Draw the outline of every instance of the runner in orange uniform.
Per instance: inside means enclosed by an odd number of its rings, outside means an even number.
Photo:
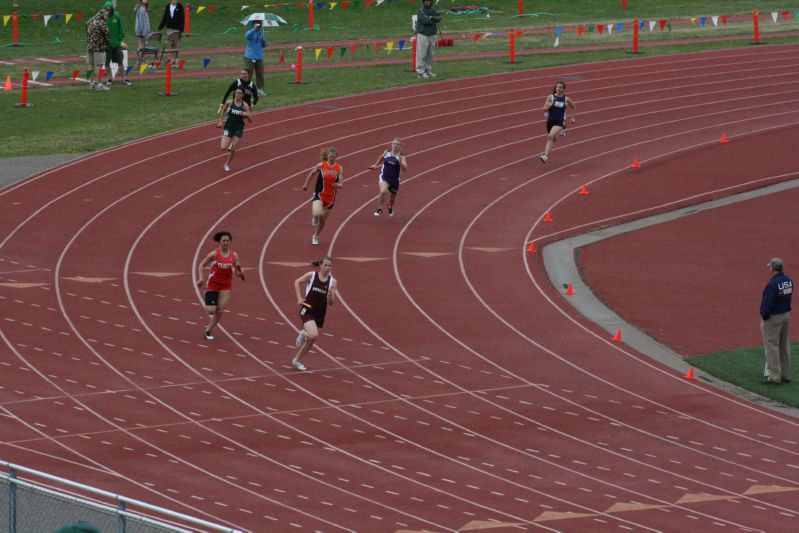
[[[317,246],[319,242],[318,237],[324,227],[330,211],[334,206],[336,194],[343,186],[343,167],[337,161],[337,149],[332,147],[322,150],[320,155],[321,161],[311,169],[302,187],[303,191],[306,191],[312,178],[316,177],[316,183],[312,200],[312,225],[316,228],[311,240],[312,245]]]

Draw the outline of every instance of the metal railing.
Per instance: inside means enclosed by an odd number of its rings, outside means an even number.
[[[135,533],[193,533],[199,531],[243,533],[239,530],[216,524],[144,502],[11,463],[0,461],[0,467],[9,472],[0,472],[0,531],[6,523],[8,533],[51,533],[63,526],[80,521],[90,523],[102,532]],[[7,500],[7,505],[2,505],[2,500]]]

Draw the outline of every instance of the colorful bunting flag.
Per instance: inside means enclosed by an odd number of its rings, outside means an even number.
[[[200,14],[204,9],[205,11],[205,6],[198,6],[196,9],[196,14]]]
[[[315,58],[318,62],[318,59],[322,51],[322,49],[320,48],[316,48],[315,51]]]
[[[3,18],[3,25],[6,26],[11,18],[11,15],[4,15]]]
[[[606,27],[607,27],[608,35],[611,35],[614,28],[614,26],[612,23],[608,23]]]
[[[725,27],[727,26],[727,22],[728,18],[727,15],[722,15],[724,16],[721,16],[722,23]]]
[[[584,31],[585,31],[585,27],[582,25],[578,25],[577,32],[578,30],[578,37],[581,38]]]
[[[47,26],[52,16],[50,15],[44,15],[43,18],[44,24],[47,28]]]
[[[338,3],[339,2],[330,2],[330,10],[333,10]]]
[[[72,75],[72,79],[74,82],[79,75],[79,70],[73,70]]]
[[[779,12],[775,11],[771,12],[771,15],[774,23],[777,23],[779,15]]]
[[[554,42],[554,47],[558,47],[559,45],[559,36],[556,36],[556,38]]]
[[[332,57],[334,51],[334,47],[328,47],[327,50],[327,58],[329,61]]]
[[[393,50],[394,46],[394,42],[392,41],[388,41],[386,44],[386,49],[388,53],[391,53]]]
[[[617,23],[615,28],[616,32],[621,32],[623,29],[623,24],[624,23],[621,22]]]
[[[211,60],[210,58],[207,58],[203,59],[203,68],[207,68]]]
[[[700,16],[700,26],[703,27],[705,26],[707,17],[706,16],[702,16],[701,18]]]
[[[215,5],[211,5],[210,7],[209,5],[208,12],[209,14],[213,14],[214,12],[219,6]]]
[[[649,31],[652,32],[654,28],[657,24],[657,21],[653,20],[650,20],[649,23]]]
[[[139,73],[140,75],[144,73],[148,66],[146,63],[142,63],[139,67]]]
[[[52,71],[47,71],[45,76],[45,80],[46,82],[50,80],[54,74],[54,72]]]
[[[178,61],[178,70],[181,71],[182,71],[185,65],[186,61],[187,60],[182,59]]]
[[[718,22],[719,18],[718,16],[711,16],[711,19],[713,23],[714,27],[716,27],[718,26]]]
[[[351,45],[350,48],[350,54],[354,56],[357,50],[358,45]]]
[[[345,54],[347,50],[347,48],[345,47],[339,47],[340,57],[343,57]]]
[[[85,14],[81,12],[78,12],[76,15],[76,22],[80,22],[85,16]]]
[[[65,16],[65,24],[68,24],[70,21],[73,15],[71,13],[67,13]]]
[[[604,25],[600,24],[599,23],[596,27],[599,34],[602,34],[604,27]]]
[[[667,23],[667,20],[660,20],[659,22],[659,26],[662,32],[665,28]]]
[[[32,81],[36,82],[39,76],[40,72],[41,71],[32,71],[31,73],[31,77]]]
[[[398,44],[400,52],[401,51],[402,51],[405,45],[406,41],[404,40],[400,40]]]

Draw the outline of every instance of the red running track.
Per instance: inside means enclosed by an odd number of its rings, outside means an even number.
[[[690,202],[758,186],[747,172],[728,172],[733,159],[702,166],[724,132],[739,146],[782,145],[799,123],[799,46],[771,46],[536,70],[389,90],[259,113],[247,130],[232,173],[223,173],[217,130],[209,124],[188,128],[93,154],[0,191],[3,237],[0,243],[2,409],[1,458],[251,531],[430,531],[487,530],[628,531],[795,531],[799,525],[799,447],[796,420],[691,381],[619,344],[570,309],[525,243],[540,243]],[[292,282],[321,253],[332,253],[342,301],[330,310],[324,334],[307,361],[313,372],[299,374],[289,366],[297,324]],[[191,277],[198,258],[213,248],[209,236],[220,228],[231,230],[248,279],[236,284],[229,312],[214,342],[199,338],[206,319]],[[299,186],[322,146],[337,145],[348,177],[317,249],[310,246],[309,203]],[[404,138],[410,161],[394,216],[375,218],[376,173],[364,170],[395,135]],[[567,79],[579,120],[544,167],[537,159],[544,142],[541,106],[555,79]],[[790,158],[779,157],[764,170],[771,183],[799,170]],[[680,177],[657,171],[659,164],[691,160]],[[675,250],[670,283],[691,277]],[[651,302],[623,300],[626,311],[645,318]],[[612,264],[613,247],[597,247],[595,257]],[[730,241],[714,254],[740,254],[739,243]],[[627,168],[636,157],[645,165],[639,176]],[[588,198],[574,196],[583,183],[595,191]],[[549,210],[556,221],[541,222]]]

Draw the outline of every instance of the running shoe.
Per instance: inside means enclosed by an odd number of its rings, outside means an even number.
[[[374,216],[376,216],[376,217],[381,215],[383,210],[381,209],[383,208],[379,208],[374,211]]]
[[[545,155],[541,155],[540,158],[541,162],[545,164],[547,163],[548,159],[549,158]]]
[[[312,216],[312,220],[311,223],[312,227],[317,227],[319,222],[318,217],[314,216]]]
[[[214,340],[215,337],[207,330],[203,332],[203,338],[206,340]]]
[[[110,79],[106,82],[106,84],[108,87],[112,87],[113,83],[113,81],[114,80]]]
[[[317,235],[314,234],[312,237],[311,242],[313,246],[315,246],[319,245],[319,241]]]
[[[225,172],[229,172],[231,170],[229,165],[227,164],[224,165],[224,170]]]
[[[391,217],[393,217],[394,212],[393,207],[388,207],[388,215]]]
[[[265,96],[266,94],[264,90],[262,89],[258,89],[257,92],[258,96],[261,97]]]
[[[126,86],[132,86],[133,84],[132,82],[127,79],[125,79],[121,82]]]
[[[306,366],[299,361],[295,360],[291,360],[294,367],[298,370],[302,372],[304,372],[308,370]]]
[[[97,83],[95,86],[95,89],[99,91],[110,91],[111,89],[110,87],[101,83]]]
[[[304,332],[300,331],[295,341],[295,347],[299,349],[301,347],[304,342]]]
[[[564,137],[565,139],[566,135],[566,131],[564,130],[563,130],[559,133],[559,137]]]
[[[428,77],[433,78],[431,77],[436,77],[437,75],[436,73],[432,72],[428,72],[427,75]]]

